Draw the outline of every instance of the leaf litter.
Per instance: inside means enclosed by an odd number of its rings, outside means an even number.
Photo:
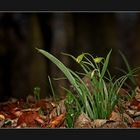
[[[66,108],[64,103],[65,99],[65,98],[61,99],[57,102],[52,100],[53,99],[42,99],[36,100],[33,96],[29,95],[26,99],[27,100],[11,98],[6,102],[4,102],[0,103],[0,128],[67,128],[66,121]],[[124,97],[128,95],[128,91],[123,91],[126,89],[121,89],[119,95],[120,93],[121,97],[118,102],[122,104],[120,105],[116,105],[114,109],[111,113],[109,117],[106,119],[99,119],[91,120],[86,113],[82,112],[77,118],[74,123],[74,128],[140,128],[140,92],[137,92],[133,98],[128,101],[129,100],[126,101]]]

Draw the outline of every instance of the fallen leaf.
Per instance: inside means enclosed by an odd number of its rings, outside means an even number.
[[[134,117],[139,116],[140,116],[140,111],[136,111],[134,115]]]
[[[136,121],[130,126],[133,128],[140,128],[140,121]]]
[[[134,110],[129,110],[131,109],[127,110],[126,109],[126,113],[130,116],[133,117],[140,116],[140,111]]]
[[[65,105],[64,101],[65,103],[65,99],[61,100],[60,100],[57,106],[57,111],[58,115],[65,113],[66,113],[66,109]]]
[[[127,108],[126,112],[129,116],[134,117],[136,112],[136,110],[128,109]]]
[[[40,121],[38,121],[39,117],[41,120],[41,117],[40,117],[38,112],[32,111],[28,112],[22,112],[24,113],[20,116],[19,117],[18,121],[17,122],[17,126],[22,125],[24,122],[27,126],[28,127],[39,127],[37,126],[42,124],[42,122]],[[38,123],[37,125],[37,120],[38,122]]]
[[[55,108],[50,112],[49,117],[51,119],[53,119],[57,117],[58,116],[57,109],[58,108]]]
[[[134,118],[134,121],[140,121],[140,116],[138,116]]]
[[[106,121],[108,122],[104,124],[101,128],[129,128],[127,124],[126,123],[121,121],[122,122],[120,122]]]
[[[76,120],[74,124],[74,128],[92,128],[92,124],[90,119],[86,114],[82,112],[81,114]]]
[[[92,127],[95,128],[99,128],[104,125],[107,121],[106,119],[97,119],[92,122]]]
[[[0,115],[0,121],[5,120],[5,116],[1,114]]]
[[[138,106],[138,105],[140,102],[134,98],[133,98],[130,104],[130,106]]]
[[[4,124],[4,120],[1,120],[0,123],[0,129]]]
[[[122,117],[120,113],[118,112],[112,111],[112,113],[110,115],[109,120],[114,121],[122,121]]]
[[[43,108],[44,114],[49,114],[53,109],[53,108],[52,104],[44,99],[42,99],[38,101],[37,102],[35,106],[36,107],[40,107],[42,110]]]
[[[132,124],[134,121],[128,114],[124,113],[123,114],[123,120],[128,124]]]
[[[55,128],[60,126],[64,121],[65,117],[65,113],[62,114],[58,116],[49,123],[49,127],[51,128]]]

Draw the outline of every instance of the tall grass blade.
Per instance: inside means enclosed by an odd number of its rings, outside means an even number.
[[[111,49],[107,56],[104,63],[101,73],[101,80],[103,78],[108,66],[110,55],[112,51]]]
[[[76,83],[75,79],[69,71],[67,67],[59,60],[55,57],[46,51],[45,51],[41,49],[36,48],[37,50],[51,61],[61,70],[68,79],[71,84],[75,87],[77,91],[81,92],[77,84]]]

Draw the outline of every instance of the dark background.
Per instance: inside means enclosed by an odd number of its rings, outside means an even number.
[[[27,12],[23,13],[19,12],[6,12],[8,13],[1,12],[0,15],[0,95],[0,99],[3,100],[12,97],[23,98],[30,94],[33,94],[33,88],[38,85],[41,89],[41,97],[45,97],[51,94],[47,76],[49,75],[52,77],[63,77],[62,73],[58,70],[56,66],[49,61],[35,50],[36,47],[43,49],[49,52],[61,60],[65,64],[72,69],[76,70],[78,69],[77,65],[73,63],[71,59],[67,57],[62,55],[61,52],[68,53],[77,56],[83,52],[88,52],[94,55],[99,56],[106,56],[110,49],[113,50],[110,61],[110,65],[109,67],[112,74],[120,74],[116,71],[115,67],[125,68],[124,64],[117,50],[121,50],[124,54],[129,62],[130,66],[133,68],[140,66],[140,12],[35,12]],[[69,86],[65,80],[60,81],[53,81],[54,87],[56,89],[55,93],[60,95],[64,95],[64,91],[58,86]]]

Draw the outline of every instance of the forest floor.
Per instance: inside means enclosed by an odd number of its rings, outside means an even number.
[[[65,97],[56,102],[55,102],[51,99],[45,99],[47,98],[36,100],[34,96],[30,95],[24,100],[22,99],[10,98],[8,101],[0,103],[0,128],[67,128],[65,117],[66,117],[66,110],[64,102],[65,101]],[[125,96],[126,92],[123,88],[121,92],[122,94],[122,98],[120,98],[119,102],[121,102],[122,106],[122,111],[119,106],[115,106],[115,108],[110,115],[108,119],[102,119],[90,120],[87,115],[83,113],[79,116],[75,122],[74,127],[75,128],[139,128],[140,126],[140,90],[138,87],[137,90],[137,94],[133,98],[129,100],[125,100]]]

